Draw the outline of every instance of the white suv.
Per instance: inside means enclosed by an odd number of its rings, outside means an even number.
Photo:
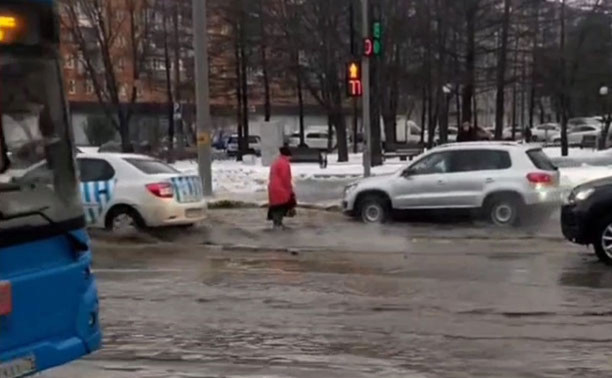
[[[542,205],[557,207],[561,204],[561,192],[559,188],[559,172],[540,148],[511,142],[476,142],[470,143],[450,144],[436,148],[418,158],[414,163],[394,174],[363,179],[345,188],[343,206],[345,213],[355,217],[360,217],[365,223],[378,223],[385,222],[394,210],[453,209],[482,209],[490,220],[497,225],[512,225],[518,223],[523,208]]]

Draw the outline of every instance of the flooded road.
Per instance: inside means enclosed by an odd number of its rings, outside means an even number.
[[[97,241],[95,270],[99,281],[105,342],[104,349],[91,359],[48,373],[46,377],[319,377],[599,377],[612,375],[609,347],[612,342],[612,271],[596,262],[593,255],[555,238],[477,238],[462,240],[433,235],[429,237],[411,238],[394,251],[387,246],[384,250],[322,250],[287,252],[223,250],[193,242],[156,243]],[[373,236],[364,230],[362,243],[369,245]],[[287,236],[268,232],[266,242]]]

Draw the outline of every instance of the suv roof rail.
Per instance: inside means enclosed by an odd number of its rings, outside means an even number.
[[[447,148],[463,146],[502,146],[515,147],[524,146],[524,144],[519,142],[511,141],[476,141],[474,142],[460,142],[450,143],[438,146],[438,148]]]

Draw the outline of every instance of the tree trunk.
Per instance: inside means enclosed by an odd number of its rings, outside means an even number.
[[[247,0],[240,0],[241,9],[240,10],[240,56],[241,76],[240,80],[242,99],[242,119],[243,135],[241,149],[242,155],[250,153],[249,132],[249,109],[248,86],[248,74],[247,70],[248,66],[247,45],[246,27],[247,21],[247,13],[245,8]]]
[[[503,139],[504,120],[505,110],[505,85],[507,61],[507,50],[510,21],[510,14],[511,0],[504,0],[504,10],[502,26],[501,46],[498,54],[497,75],[497,88],[496,103],[495,126],[495,139],[499,140]]]
[[[163,24],[164,42],[164,53],[165,73],[166,83],[167,101],[168,133],[168,142],[167,146],[168,150],[166,158],[169,163],[174,162],[174,136],[175,132],[174,117],[174,102],[172,86],[171,64],[169,46],[169,33],[167,25],[168,21],[167,16],[164,16]],[[166,13],[166,8],[164,3],[164,13]]]
[[[243,118],[242,114],[243,110],[242,101],[243,98],[242,93],[242,71],[241,64],[240,47],[239,30],[240,26],[236,23],[235,32],[235,67],[236,79],[235,83],[236,87],[236,111],[237,131],[238,139],[237,160],[242,162],[243,127]]]
[[[602,130],[602,134],[600,138],[599,145],[599,150],[605,150],[607,149],[608,139],[610,127],[612,123],[612,115],[607,112],[606,112],[604,120],[604,127]]]
[[[370,59],[370,95],[371,93],[370,101],[371,115],[370,119],[371,141],[371,162],[373,167],[382,165],[383,164],[381,144],[381,125],[380,120],[381,116],[380,109],[380,94],[378,69],[379,63],[378,58]]]
[[[422,94],[421,120],[420,139],[420,143],[422,147],[424,144],[425,130],[427,119],[428,107],[427,90],[426,86],[423,86],[421,94]],[[406,130],[406,142],[408,142],[408,133]]]
[[[299,147],[306,147],[305,136],[305,130],[304,107],[303,90],[301,68],[299,58],[299,51],[295,56],[295,71],[297,87],[298,106],[299,116]]]
[[[176,1],[174,9],[173,21],[174,31],[174,74],[175,78],[174,93],[174,102],[180,105],[181,99],[181,47],[179,19],[180,7],[180,2]],[[184,152],[185,142],[185,135],[182,117],[181,117],[176,120],[177,148],[180,155]]]
[[[537,79],[536,70],[537,64],[536,60],[537,58],[538,40],[540,28],[540,2],[536,1],[534,4],[534,33],[532,49],[532,66],[530,85],[530,94],[529,117],[529,128],[533,128],[534,124],[536,101],[536,83]],[[525,130],[522,131],[525,133]]]
[[[474,8],[470,7],[466,12],[466,25],[467,41],[465,57],[466,55],[466,64],[465,79],[462,100],[463,107],[462,112],[462,123],[467,122],[473,123],[473,111],[472,107],[475,99],[474,93],[476,52],[476,29],[476,10],[474,4]]]
[[[122,105],[119,105],[118,111],[119,131],[121,142],[122,152],[127,153],[133,153],[133,146],[131,142],[130,133],[129,120],[126,116],[125,112]]]
[[[565,31],[566,27],[565,12],[566,2],[565,0],[561,0],[561,12],[560,21],[561,25],[560,30],[560,54],[561,88],[560,92],[561,130],[561,144],[562,156],[568,156],[569,151],[568,144],[568,128],[567,97],[566,91],[567,79],[565,49],[566,32]]]
[[[270,87],[268,70],[267,47],[267,38],[265,24],[266,26],[265,10],[263,4],[263,0],[259,0],[260,21],[261,45],[260,43],[262,66],[262,70],[264,85],[264,116],[265,122],[269,122],[271,118],[271,108]]]

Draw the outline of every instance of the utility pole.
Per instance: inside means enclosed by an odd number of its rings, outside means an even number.
[[[371,174],[372,155],[370,107],[370,76],[369,57],[364,55],[362,58],[362,83],[363,87],[362,106],[362,119],[364,130],[364,140],[365,146],[363,156],[364,176],[368,178]],[[362,28],[363,38],[366,39],[370,37],[369,30],[369,7],[368,0],[361,0],[362,10]]]
[[[192,0],[193,14],[193,26],[195,61],[196,103],[197,144],[198,156],[199,172],[202,182],[205,196],[213,196],[212,181],[211,134],[211,121],[209,97],[209,77],[208,50],[207,17],[206,0]]]

